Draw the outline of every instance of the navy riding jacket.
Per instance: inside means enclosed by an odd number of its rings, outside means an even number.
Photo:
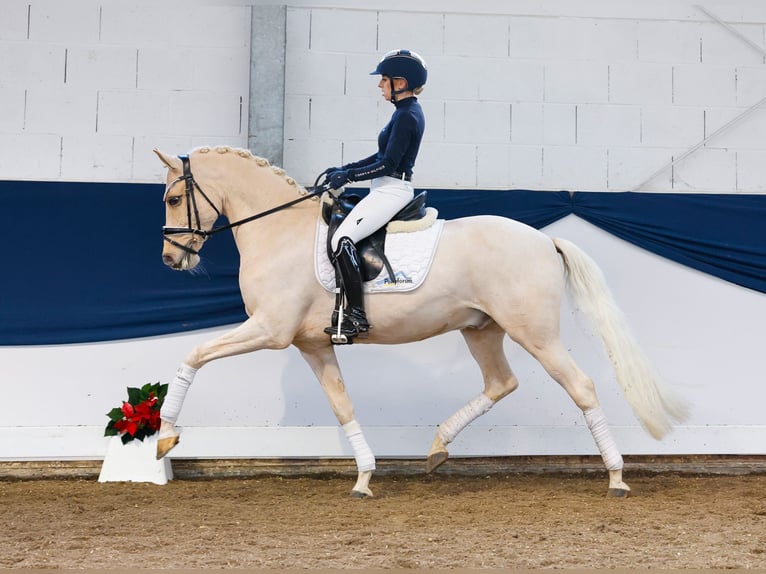
[[[378,135],[378,152],[364,159],[344,165],[343,169],[349,171],[349,180],[354,181],[367,180],[396,173],[405,175],[409,179],[412,175],[413,169],[425,128],[425,117],[417,98],[413,96],[394,102],[396,108],[389,122]]]

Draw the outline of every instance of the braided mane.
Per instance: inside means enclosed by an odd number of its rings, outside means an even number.
[[[281,177],[291,186],[295,187],[301,195],[305,195],[307,192],[305,188],[297,183],[295,179],[287,175],[284,169],[280,167],[271,165],[269,161],[265,158],[254,155],[250,150],[239,148],[235,148],[224,145],[214,147],[204,146],[194,148],[191,153],[197,152],[203,154],[214,152],[221,154],[232,153],[237,155],[243,158],[255,161],[259,167],[269,167],[273,173]]]

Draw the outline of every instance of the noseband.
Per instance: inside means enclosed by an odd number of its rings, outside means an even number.
[[[185,181],[185,191],[187,214],[187,227],[173,227],[163,226],[162,231],[164,240],[188,253],[198,255],[199,251],[188,245],[183,244],[169,237],[173,235],[186,234],[192,235],[192,243],[199,241],[204,242],[211,236],[222,231],[227,230],[282,210],[306,200],[320,195],[329,189],[326,185],[315,186],[305,195],[299,198],[265,211],[234,222],[207,230],[202,229],[196,198],[195,189],[202,196],[219,217],[222,215],[220,211],[197,183],[192,174],[188,155],[179,155],[183,168],[183,174],[169,183],[166,188],[163,201],[173,186],[181,181]]]

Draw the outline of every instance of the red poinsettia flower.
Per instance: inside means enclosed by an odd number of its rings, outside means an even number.
[[[122,442],[126,443],[134,439],[142,440],[158,431],[160,426],[160,408],[167,391],[167,385],[156,384],[146,384],[141,388],[128,388],[129,401],[123,401],[121,407],[112,409],[107,415],[110,419],[105,431],[105,436],[121,435]]]

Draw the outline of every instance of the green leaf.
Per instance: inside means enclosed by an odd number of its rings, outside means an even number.
[[[112,421],[117,421],[123,418],[123,413],[120,407],[115,407],[108,412],[107,415],[111,420]]]
[[[133,405],[135,405],[141,402],[141,389],[133,387],[127,387],[128,397],[128,402]]]

